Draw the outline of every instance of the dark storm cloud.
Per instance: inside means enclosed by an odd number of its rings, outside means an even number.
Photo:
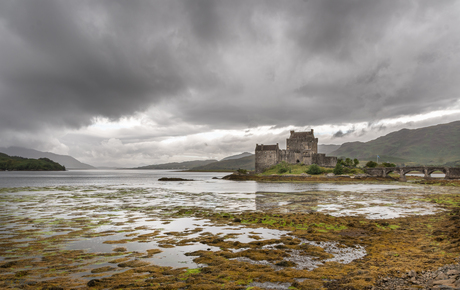
[[[1,112],[2,123],[22,129],[35,129],[42,125],[79,127],[90,123],[94,116],[103,116],[115,119],[142,110],[159,99],[180,93],[186,86],[177,56],[173,55],[175,50],[171,43],[163,40],[171,36],[159,27],[168,16],[155,11],[155,5],[138,2],[121,2],[109,1],[101,3],[58,1],[3,1],[0,8],[3,27],[0,75],[2,101]],[[152,21],[146,23],[147,17],[152,17]]]
[[[354,128],[349,130],[344,133],[342,130],[340,130],[335,133],[334,133],[332,137],[335,138],[342,138],[355,132]]]
[[[432,110],[450,108],[458,99],[460,73],[456,64],[460,61],[459,46],[458,1],[372,1],[362,0],[336,1],[324,0],[302,1],[58,1],[37,1],[1,1],[0,6],[0,130],[11,132],[32,132],[47,128],[78,128],[92,123],[97,116],[115,119],[151,109],[151,117],[159,123],[171,126],[171,120],[161,120],[159,112],[168,112],[172,119],[190,124],[205,125],[207,129],[253,127],[264,125],[313,125],[349,122],[376,121],[381,119],[428,112]]]

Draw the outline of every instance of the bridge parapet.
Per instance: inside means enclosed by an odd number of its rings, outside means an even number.
[[[446,167],[446,173],[445,171],[446,176],[445,179],[460,179],[460,167]]]
[[[373,176],[382,177],[387,177],[389,173],[394,172],[399,173],[401,181],[406,181],[406,174],[410,172],[417,171],[424,174],[424,178],[428,179],[431,178],[431,174],[436,171],[442,171],[445,175],[445,179],[460,179],[460,168],[456,167],[450,167],[428,166],[416,166],[412,167],[385,167],[369,168],[365,169],[368,174]]]

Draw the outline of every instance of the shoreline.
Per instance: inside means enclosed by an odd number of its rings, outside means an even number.
[[[1,286],[7,288],[28,284],[32,288],[63,287],[67,289],[86,286],[98,289],[138,288],[157,289],[219,289],[260,289],[283,285],[292,289],[393,289],[392,284],[408,288],[417,285],[422,289],[431,289],[427,285],[439,283],[436,277],[449,272],[460,254],[460,188],[440,185],[440,180],[431,180],[434,184],[373,192],[341,192],[332,190],[288,193],[226,194],[221,195],[180,193],[176,197],[182,201],[187,197],[192,203],[165,203],[163,193],[143,188],[116,188],[106,189],[102,187],[34,188],[19,191],[5,190],[2,195],[6,212],[0,219],[3,224],[10,225],[9,232],[13,236],[0,238],[3,248],[0,254],[5,258],[0,261]],[[390,201],[398,209],[403,203],[414,209],[422,203],[439,208],[434,214],[421,215],[417,208],[412,215],[389,218],[370,218],[361,214],[336,216],[330,211],[318,211],[322,199],[343,206],[351,201],[357,206],[351,210],[387,208]],[[372,178],[362,179],[339,177],[259,176],[258,181],[267,182],[359,183],[368,184],[405,184],[391,178]],[[169,252],[188,252],[175,267],[160,265],[153,260]],[[334,247],[359,252],[364,249],[367,253],[349,262],[330,260],[337,256]],[[225,204],[236,202],[239,206],[226,210],[207,207],[207,204],[226,198]],[[248,210],[241,207],[251,202],[260,207]],[[275,237],[265,236],[267,231],[286,233]],[[95,252],[87,249],[85,240],[93,247],[103,247]],[[197,198],[203,198],[202,205],[196,205]],[[79,247],[69,247],[73,243],[84,243]],[[12,211],[10,205],[18,205],[18,210]],[[34,213],[30,216],[16,213],[28,213],[30,209]],[[177,229],[188,220],[184,230]],[[371,200],[364,204],[366,194]],[[46,190],[46,195],[34,194]],[[429,273],[438,273],[431,279]],[[187,246],[199,248],[187,250]],[[238,233],[244,229],[247,234]],[[440,272],[439,267],[447,268]]]
[[[221,178],[226,180],[241,181],[250,181],[273,182],[289,182],[334,183],[380,183],[395,182],[404,184],[408,184],[441,185],[460,186],[460,179],[452,179],[436,178],[426,179],[416,176],[411,176],[407,177],[407,181],[400,181],[398,178],[389,176],[389,177],[359,176],[334,176],[330,177],[322,175],[318,176],[285,175],[247,175],[231,174]]]

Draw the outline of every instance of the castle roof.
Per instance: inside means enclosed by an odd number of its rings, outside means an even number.
[[[278,144],[274,145],[269,145],[257,144],[256,147],[256,151],[270,151],[277,150],[279,149]]]
[[[300,138],[313,137],[313,133],[312,131],[306,132],[297,132],[291,131],[290,139],[291,138]]]

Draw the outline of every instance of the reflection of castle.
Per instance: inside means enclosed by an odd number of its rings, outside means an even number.
[[[317,153],[318,149],[318,138],[314,138],[313,129],[309,132],[300,132],[290,131],[291,134],[286,143],[286,150],[279,149],[278,143],[275,145],[270,145],[256,144],[255,155],[255,171],[259,173],[272,166],[284,161],[291,164],[302,163],[306,165],[317,164],[321,166],[335,166],[337,162],[337,157],[327,157],[323,154]]]

